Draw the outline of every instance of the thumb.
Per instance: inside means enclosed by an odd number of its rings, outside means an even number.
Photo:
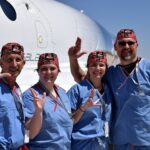
[[[89,98],[93,99],[94,95],[94,88],[92,88],[90,94]]]
[[[46,96],[46,92],[43,92],[43,95],[42,97],[44,100]]]
[[[85,51],[83,51],[79,53],[78,57],[80,57],[85,54],[87,54],[87,52]]]

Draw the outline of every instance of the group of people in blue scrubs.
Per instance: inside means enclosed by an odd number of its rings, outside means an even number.
[[[105,81],[104,79],[105,84],[109,87],[109,93],[110,97],[109,101],[111,102],[111,118],[109,122],[109,126],[110,130],[109,138],[114,150],[150,150],[150,118],[149,120],[150,112],[150,61],[137,56],[138,41],[134,31],[131,29],[123,29],[118,32],[114,45],[114,48],[119,58],[120,63],[114,66],[110,66],[105,76]],[[79,66],[77,59],[86,52],[81,53],[79,48],[75,47],[70,49],[69,54],[71,66],[71,72],[74,77],[75,81],[79,82],[85,78],[86,78],[86,74],[84,70]]]
[[[34,85],[22,94],[18,84],[17,85],[16,80],[22,69],[25,63],[23,46],[17,43],[8,43],[2,47],[1,54],[0,65],[2,69],[0,76],[0,140],[0,150],[57,150],[66,150],[70,149],[71,145],[71,136],[73,124],[71,113],[71,109],[70,102],[66,93],[62,88],[55,84],[55,81],[60,71],[58,59],[57,55],[53,53],[45,53],[40,55],[38,62],[37,68],[37,72],[39,76],[39,81]],[[26,145],[24,145],[25,135],[25,129],[29,131],[29,143]]]
[[[27,150],[57,150],[109,150],[109,141],[113,146],[113,150],[150,150],[150,93],[149,88],[150,90],[150,61],[137,56],[138,41],[134,31],[130,29],[123,29],[118,32],[114,46],[114,47],[121,62],[117,65],[108,67],[106,55],[102,50],[94,50],[88,55],[87,64],[87,70],[86,74],[78,64],[78,58],[87,52],[80,52],[81,46],[81,39],[77,38],[75,46],[71,47],[68,52],[70,62],[71,72],[75,79],[78,83],[72,86],[66,94],[65,90],[55,83],[60,71],[58,56],[54,53],[44,53],[40,55],[37,65],[37,72],[39,76],[39,81],[34,85],[28,89],[22,94],[16,80],[22,69],[25,64],[24,53],[24,47],[17,43],[8,43],[2,47],[0,62],[1,69],[0,80],[0,150]],[[25,129],[29,131],[29,142],[23,147],[24,143]]]

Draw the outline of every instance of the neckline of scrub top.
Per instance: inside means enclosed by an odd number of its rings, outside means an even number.
[[[101,98],[103,94],[100,93],[98,89],[96,89],[88,79],[86,79],[87,83],[91,86],[91,88],[95,89],[93,90],[97,92],[95,93],[100,97],[99,101],[94,101],[96,102],[92,101],[95,103],[96,103],[100,102],[103,109],[105,106],[105,102],[101,99],[103,98]]]
[[[58,89],[56,86],[57,85],[54,85],[54,89],[57,95],[57,97],[53,96],[51,92],[48,91],[44,85],[40,82],[38,82],[37,85],[42,91],[46,92],[47,97],[53,102],[55,103],[54,110],[55,110],[58,105],[66,111],[69,116],[70,116],[70,113],[65,106],[65,105],[62,99],[59,94]],[[59,102],[58,100],[58,96],[60,100]]]

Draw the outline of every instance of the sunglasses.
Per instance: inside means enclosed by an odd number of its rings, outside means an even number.
[[[127,43],[129,46],[133,46],[136,42],[132,41],[126,41],[128,42],[123,41],[119,41],[118,44],[120,46],[125,46]]]

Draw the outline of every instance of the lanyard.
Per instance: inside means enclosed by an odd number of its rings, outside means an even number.
[[[48,97],[51,99],[49,100],[51,100],[55,103],[54,110],[55,111],[56,111],[58,104],[58,95],[56,95],[56,100],[54,100],[55,96],[54,98],[49,95]]]
[[[55,97],[50,93],[48,94],[48,98],[55,103],[54,110],[55,111],[57,106],[59,105],[61,107],[66,110],[65,106],[62,100],[59,96],[58,93],[59,92],[56,92],[57,96],[57,97]],[[61,101],[58,100],[58,96],[60,100]]]
[[[54,110],[55,112],[58,105],[66,111],[69,116],[71,116],[71,112],[68,111],[60,95],[59,95],[57,87],[54,85],[54,88],[57,95],[57,97],[54,97],[45,87],[42,83],[38,82],[38,84],[37,84],[39,88],[41,88],[44,92],[45,90],[46,94],[51,101],[55,103]],[[61,101],[58,100],[59,98],[60,100]]]
[[[95,88],[90,81],[86,79],[86,80],[94,90],[95,92],[96,90],[96,93],[99,97],[100,98],[93,103],[98,103],[99,101],[102,107],[104,111],[105,109],[105,103],[101,97],[102,97],[102,96],[98,90],[99,89],[95,89]]]
[[[135,85],[139,86],[139,82],[137,76],[138,71],[139,61],[135,64],[137,65],[135,67],[130,74],[126,77],[126,76],[121,66],[119,66],[121,70],[125,77],[125,79],[118,88],[119,89],[121,89],[126,83],[129,78],[131,78],[131,79]],[[137,79],[137,81],[136,81],[129,75],[133,74],[135,73],[135,75]]]
[[[23,108],[23,103],[21,95],[22,95],[20,88],[17,86],[16,88],[16,84],[11,91],[14,99],[15,104],[20,116],[22,122],[26,121],[25,120],[25,118]]]
[[[121,89],[126,83],[129,78],[131,79],[136,86],[138,93],[138,95],[143,96],[145,95],[144,91],[141,89],[140,84],[138,79],[138,75],[137,75],[139,71],[139,60],[136,64],[135,68],[134,68],[130,74],[129,73],[129,76],[125,78],[125,79],[118,88],[119,89]],[[134,79],[134,78],[130,76],[131,74],[135,74],[135,78],[137,79]],[[123,74],[124,74],[124,73],[121,67],[120,68],[121,70]]]

